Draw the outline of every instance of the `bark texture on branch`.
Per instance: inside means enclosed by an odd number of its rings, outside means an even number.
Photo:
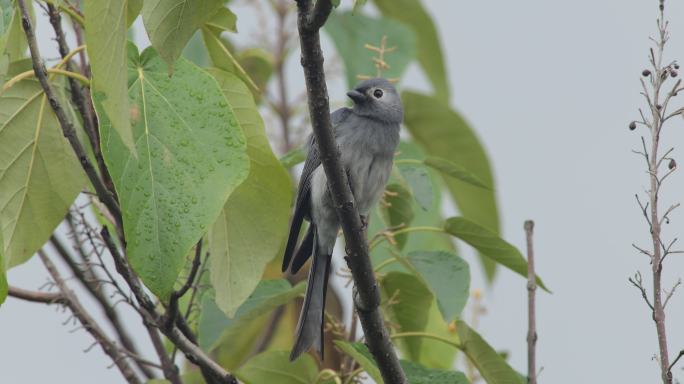
[[[319,29],[326,21],[332,9],[331,0],[318,0],[314,7],[311,0],[297,0],[298,22],[301,50],[301,63],[304,71],[311,122],[332,197],[346,241],[347,262],[354,280],[354,302],[365,336],[367,345],[377,364],[385,383],[401,384],[407,381],[387,332],[379,307],[380,303],[380,295],[369,256],[367,238],[344,171],[340,161],[339,151],[332,132],[328,95],[323,66],[323,55],[320,44]]]

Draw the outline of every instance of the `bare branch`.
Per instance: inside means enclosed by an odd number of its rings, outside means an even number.
[[[66,300],[62,294],[58,293],[53,293],[39,292],[31,291],[16,287],[9,286],[8,291],[8,295],[15,298],[31,302],[49,304],[66,304]]]
[[[56,285],[65,299],[65,305],[69,307],[75,317],[81,324],[95,339],[102,349],[113,361],[122,374],[130,384],[141,384],[140,380],[136,375],[132,367],[124,357],[119,349],[114,342],[109,339],[106,334],[85,310],[69,287],[68,287],[57,269],[41,249],[38,253],[41,260],[50,274]]]
[[[527,270],[528,310],[528,331],[527,335],[528,369],[528,384],[537,384],[536,356],[536,345],[538,337],[536,329],[536,314],[535,293],[537,289],[534,258],[533,238],[534,222],[528,219],[524,224],[524,228],[526,233],[527,253],[527,262],[528,266]]]

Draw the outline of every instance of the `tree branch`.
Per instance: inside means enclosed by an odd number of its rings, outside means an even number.
[[[97,172],[88,158],[82,145],[78,140],[74,126],[68,118],[48,80],[46,69],[42,61],[36,40],[29,13],[24,0],[17,0],[22,16],[22,24],[27,40],[30,51],[34,71],[59,122],[64,136],[69,142],[94,188],[99,198],[114,216],[119,227],[121,223],[121,215],[119,207],[114,197],[104,185]]]
[[[53,293],[39,292],[31,291],[16,287],[9,286],[8,295],[15,298],[31,302],[49,304],[66,304],[66,300],[62,294],[58,293]]]
[[[82,118],[85,130],[97,162],[99,171],[103,178],[106,186],[111,193],[115,194],[113,183],[101,152],[98,128],[98,122],[95,116],[94,108],[90,99],[90,94],[87,88],[83,88],[73,79],[69,77],[69,82],[72,100]],[[61,15],[53,4],[47,3],[49,19],[55,33],[61,58],[66,58],[70,52],[61,23]],[[75,72],[71,60],[66,60],[65,65],[68,71]]]
[[[114,260],[118,272],[124,278],[131,288],[134,295],[141,306],[141,311],[144,315],[146,321],[158,328],[168,339],[182,351],[188,360],[199,367],[205,376],[205,380],[216,380],[220,383],[233,384],[237,384],[237,379],[215,362],[198,347],[194,335],[190,332],[189,337],[179,329],[178,324],[182,317],[177,317],[176,327],[166,328],[166,317],[157,313],[155,304],[147,295],[137,277],[120,253],[106,226],[101,231],[101,235]]]
[[[96,276],[87,277],[85,271],[81,268],[62,242],[53,234],[50,238],[50,242],[60,256],[69,267],[76,278],[89,293],[95,298],[106,317],[116,332],[121,343],[126,349],[136,355],[141,355],[138,349],[120,320],[118,313],[105,295],[101,288],[100,281],[92,280]],[[156,377],[148,365],[142,364],[136,360],[138,367],[148,379]]]
[[[528,331],[527,335],[528,369],[527,373],[528,377],[528,384],[537,384],[536,355],[536,345],[538,336],[536,329],[536,312],[535,293],[537,288],[534,259],[533,237],[534,223],[531,219],[524,222],[524,227],[526,234],[528,273],[528,280],[527,284],[528,296]]]
[[[323,56],[320,45],[319,29],[325,22],[332,8],[330,0],[318,0],[313,8],[310,0],[297,0],[298,16],[298,25],[301,49],[301,62],[304,72],[308,97],[309,112],[314,134],[329,187],[346,241],[347,263],[351,270],[355,285],[354,303],[365,334],[367,345],[377,363],[385,383],[401,384],[407,381],[387,332],[382,316],[379,310],[380,296],[368,252],[368,246],[363,226],[344,171],[340,162],[338,149],[332,133],[328,96],[323,67]]]
[[[90,316],[78,300],[72,290],[68,287],[55,266],[49,259],[42,250],[39,250],[39,256],[63,296],[65,300],[65,305],[69,307],[73,314],[79,321],[84,328],[91,334],[104,351],[113,361],[122,374],[130,384],[140,384],[141,382],[130,365],[125,354],[120,351],[116,344],[107,338],[106,334]]]

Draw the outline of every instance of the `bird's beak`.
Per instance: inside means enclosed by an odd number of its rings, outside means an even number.
[[[356,90],[352,90],[348,92],[347,91],[347,96],[351,99],[352,99],[355,104],[359,104],[365,101],[366,97],[364,94]]]

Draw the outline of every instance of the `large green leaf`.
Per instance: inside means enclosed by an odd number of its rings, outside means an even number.
[[[357,75],[376,76],[375,62],[371,59],[378,54],[363,47],[366,43],[379,47],[383,36],[387,36],[387,48],[396,47],[394,51],[386,54],[384,59],[391,67],[383,72],[383,77],[390,78],[400,78],[409,63],[415,58],[416,48],[416,39],[410,28],[394,20],[386,18],[372,18],[361,13],[343,12],[336,12],[331,15],[324,28],[331,37],[339,55],[345,64],[348,84],[351,89],[358,82]]]
[[[210,350],[218,345],[221,339],[230,339],[231,336],[240,334],[242,329],[247,326],[255,319],[261,315],[272,310],[302,294],[305,288],[305,284],[301,283],[293,287],[285,280],[262,280],[252,294],[240,307],[237,311],[234,318],[230,319],[217,307],[212,295],[205,295],[202,301],[202,309],[199,322],[199,345],[206,350]]]
[[[424,160],[424,164],[437,170],[448,176],[452,177],[469,184],[482,188],[488,189],[492,189],[476,176],[463,167],[447,160],[436,157],[428,157]]]
[[[441,99],[412,92],[403,92],[402,97],[405,108],[405,123],[415,140],[424,147],[428,155],[436,156],[462,166],[469,171],[485,184],[493,188],[494,184],[488,157],[474,132],[466,122]],[[463,216],[497,233],[499,229],[499,220],[496,199],[493,191],[480,188],[452,177],[446,177],[444,180],[450,193]],[[496,264],[487,258],[481,257],[486,274],[490,281],[494,278]]]
[[[423,167],[410,164],[396,164],[402,177],[410,189],[411,194],[420,207],[425,211],[429,210],[433,203],[433,193],[432,182],[427,170]]]
[[[216,292],[216,303],[228,316],[232,316],[257,285],[268,262],[278,254],[285,239],[292,194],[292,189],[289,175],[273,153],[266,135],[263,121],[247,87],[236,75],[216,69],[208,71],[215,77],[244,132],[247,142],[247,153],[250,159],[250,171],[248,177],[230,196],[217,220],[212,227],[210,233],[211,280]]]
[[[433,293],[437,301],[441,313],[447,323],[457,319],[466,304],[469,295],[470,281],[469,265],[464,260],[452,252],[444,251],[415,251],[408,254],[406,259],[417,272],[425,284]]]
[[[318,367],[312,356],[308,354],[303,355],[293,362],[289,362],[289,352],[281,351],[269,351],[253,357],[245,365],[235,372],[236,376],[245,384],[262,384],[267,383],[290,384],[316,384],[316,380],[318,375]]]
[[[334,344],[345,353],[354,359],[377,384],[383,384],[384,382],[378,367],[373,357],[365,344],[360,342],[349,342],[342,340],[334,340]]]
[[[225,7],[221,7],[214,13],[212,17],[207,20],[205,24],[212,32],[216,33],[220,33],[227,30],[233,32],[237,32],[236,21],[237,23],[237,17],[232,11]]]
[[[449,84],[443,56],[438,35],[434,23],[429,15],[422,6],[420,0],[374,0],[377,6],[384,15],[400,21],[404,23],[412,29],[417,39],[417,57],[427,76],[430,80],[434,89],[436,97],[448,101],[449,97]]]
[[[8,285],[6,277],[6,264],[4,256],[3,258],[4,248],[3,234],[0,230],[0,305],[4,302],[7,296],[8,292]],[[1,222],[0,224],[0,228],[2,228]]]
[[[141,11],[143,4],[143,0],[127,0],[127,26],[130,27],[135,20],[139,15]]]
[[[24,32],[21,26],[21,14],[18,6],[13,5],[13,0],[2,0],[0,3],[2,13],[0,16],[2,19],[2,28],[0,28],[0,56],[7,55],[9,62],[17,61],[24,57],[28,47]],[[32,3],[28,3],[30,13],[32,13]]]
[[[456,325],[457,331],[460,341],[461,349],[475,366],[484,380],[488,384],[524,384],[525,382],[517,372],[511,368],[501,355],[490,346],[476,331],[472,329],[463,321],[458,321]]]
[[[462,240],[477,250],[483,255],[521,275],[527,278],[527,262],[517,248],[499,237],[498,235],[474,222],[463,217],[452,217],[447,220],[444,228],[450,234]],[[536,281],[544,290],[549,291],[540,278],[537,276]]]
[[[80,191],[86,184],[82,170],[68,142],[63,136],[60,126],[37,80],[29,79],[21,81],[0,95],[0,222],[5,245],[1,251],[9,267],[25,262],[44,244],[62,219]],[[68,106],[68,102],[62,99],[63,105]]]
[[[433,295],[430,291],[419,279],[413,275],[399,272],[390,272],[381,280],[381,286],[384,293],[387,298],[393,298],[399,302],[391,306],[389,311],[392,321],[399,325],[399,332],[420,332],[425,330],[428,320],[428,312],[433,299]],[[423,341],[421,338],[404,338],[400,340],[399,344],[406,353],[406,357],[414,361],[418,361],[420,357],[420,348]]]
[[[461,372],[450,370],[434,369],[430,369],[414,362],[402,360],[400,362],[409,383],[414,384],[469,384],[469,382],[465,375]]]
[[[129,96],[132,109],[133,132],[138,156],[132,154],[111,131],[109,121],[100,113],[103,143],[103,153],[121,201],[128,256],[134,268],[152,292],[164,299],[168,297],[184,264],[186,254],[216,220],[229,195],[247,177],[249,166],[244,136],[234,113],[228,104],[218,84],[210,75],[184,59],[178,60],[173,77],[169,77],[165,64],[152,48],[148,48],[139,57],[135,46],[129,46]]]
[[[131,126],[131,114],[126,83],[128,74],[127,69],[127,1],[115,0],[85,0],[84,4],[86,37],[88,44],[87,48],[92,74],[92,94],[100,101],[104,113],[128,149],[135,152],[135,146]]]
[[[153,46],[158,50],[159,54],[168,64],[172,66],[193,34],[207,21],[211,19],[223,5],[223,0],[148,0],[144,2],[142,13],[144,25]]]

